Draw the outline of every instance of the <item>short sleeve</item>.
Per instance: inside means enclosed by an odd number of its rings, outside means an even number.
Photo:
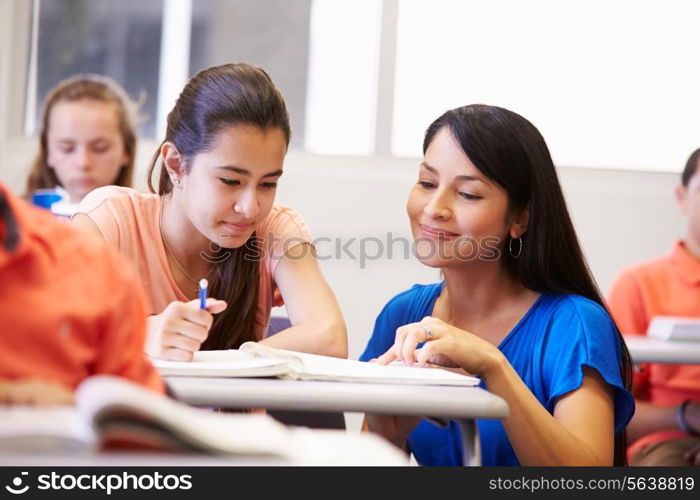
[[[105,254],[105,279],[109,280],[111,293],[105,304],[105,310],[101,325],[99,341],[93,374],[107,374],[123,377],[158,392],[164,392],[164,385],[158,373],[144,352],[144,347],[146,332],[146,315],[145,300],[138,282],[126,266],[122,264],[121,259],[110,250]]]
[[[566,299],[556,312],[551,321],[549,336],[543,361],[543,369],[546,381],[547,391],[545,406],[551,413],[558,398],[579,388],[583,381],[583,368],[587,366],[596,370],[605,382],[614,389],[615,433],[620,432],[628,423],[634,412],[634,399],[623,383],[621,371],[621,343],[616,327],[605,309],[593,301],[579,297]]]
[[[649,319],[645,310],[640,289],[633,270],[627,269],[621,272],[615,280],[611,288],[607,298],[607,303],[611,313],[620,330],[624,334],[644,334],[648,326]]]
[[[75,214],[82,214],[86,215],[96,224],[105,240],[112,245],[119,248],[119,237],[120,235],[118,222],[119,218],[118,208],[112,199],[115,195],[119,195],[119,190],[112,186],[105,186],[96,189],[87,194],[80,203],[79,207]]]
[[[296,211],[290,208],[276,205],[258,229],[257,235],[270,260],[270,271],[273,276],[280,260],[293,248],[302,244],[312,244],[312,239],[306,222]]]

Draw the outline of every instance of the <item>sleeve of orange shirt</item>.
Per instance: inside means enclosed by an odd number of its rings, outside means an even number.
[[[164,384],[157,371],[144,353],[144,346],[146,331],[146,311],[143,293],[138,282],[114,254],[110,250],[107,254],[109,262],[107,273],[112,284],[112,294],[106,309],[99,347],[99,351],[96,358],[95,374],[108,374],[124,377],[158,392],[165,392]]]
[[[641,291],[632,271],[628,270],[623,270],[619,275],[613,284],[608,295],[607,302],[610,311],[621,332],[626,335],[637,334],[645,334],[648,325],[649,319],[644,307]]]
[[[633,272],[629,270],[623,270],[613,283],[607,298],[607,304],[611,314],[622,334],[627,335],[645,335],[649,320],[648,315],[644,307],[641,291]],[[633,371],[633,394],[640,399],[648,399],[649,372],[647,364],[643,364]]]

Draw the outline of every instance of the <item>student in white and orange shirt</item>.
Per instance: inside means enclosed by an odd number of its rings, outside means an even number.
[[[158,189],[152,195],[125,188],[106,187],[95,190],[84,199],[72,222],[102,236],[133,264],[149,299],[149,324],[146,352],[154,358],[189,361],[197,350],[234,348],[248,340],[260,341],[275,347],[341,357],[347,357],[347,338],[345,324],[335,298],[319,267],[305,222],[293,209],[273,204],[290,138],[290,125],[284,99],[264,70],[247,64],[228,64],[199,71],[185,86],[168,118],[166,136],[153,161],[149,174],[149,185],[154,169],[159,172]],[[272,306],[284,302],[293,326],[268,338],[264,337]],[[210,281],[207,309],[199,309],[198,282],[204,278]]]

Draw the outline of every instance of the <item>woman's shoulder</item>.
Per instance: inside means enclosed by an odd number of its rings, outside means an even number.
[[[548,309],[554,314],[559,315],[571,314],[586,317],[597,317],[597,316],[610,317],[607,311],[602,305],[595,301],[583,296],[575,294],[543,294],[542,299],[545,306]]]
[[[613,320],[604,306],[595,301],[577,294],[548,294],[543,297],[544,306],[540,318],[549,325],[549,330],[564,330],[568,332],[567,339],[576,333],[587,339],[617,337],[617,329]]]

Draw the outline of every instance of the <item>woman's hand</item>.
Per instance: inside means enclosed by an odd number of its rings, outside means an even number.
[[[419,322],[405,325],[397,329],[394,344],[389,350],[377,358],[377,363],[386,364],[399,359],[409,366],[416,362],[421,366],[432,364],[449,367],[457,366],[472,374],[483,375],[489,372],[498,362],[502,355],[495,346],[473,334],[450,325],[439,319],[428,316]],[[417,344],[424,342],[423,348],[417,349]]]
[[[202,343],[207,339],[213,320],[213,315],[221,312],[226,309],[227,305],[225,301],[208,298],[206,302],[206,309],[199,309],[199,299],[186,302],[173,301],[169,304],[162,313],[148,317],[148,330],[145,348],[146,354],[154,358],[177,361],[191,361],[195,352],[199,350]]]
[[[37,379],[22,379],[20,380],[0,380],[0,404],[19,405],[34,405],[38,406],[61,405],[72,405],[74,401],[73,391],[63,385],[53,382]]]

